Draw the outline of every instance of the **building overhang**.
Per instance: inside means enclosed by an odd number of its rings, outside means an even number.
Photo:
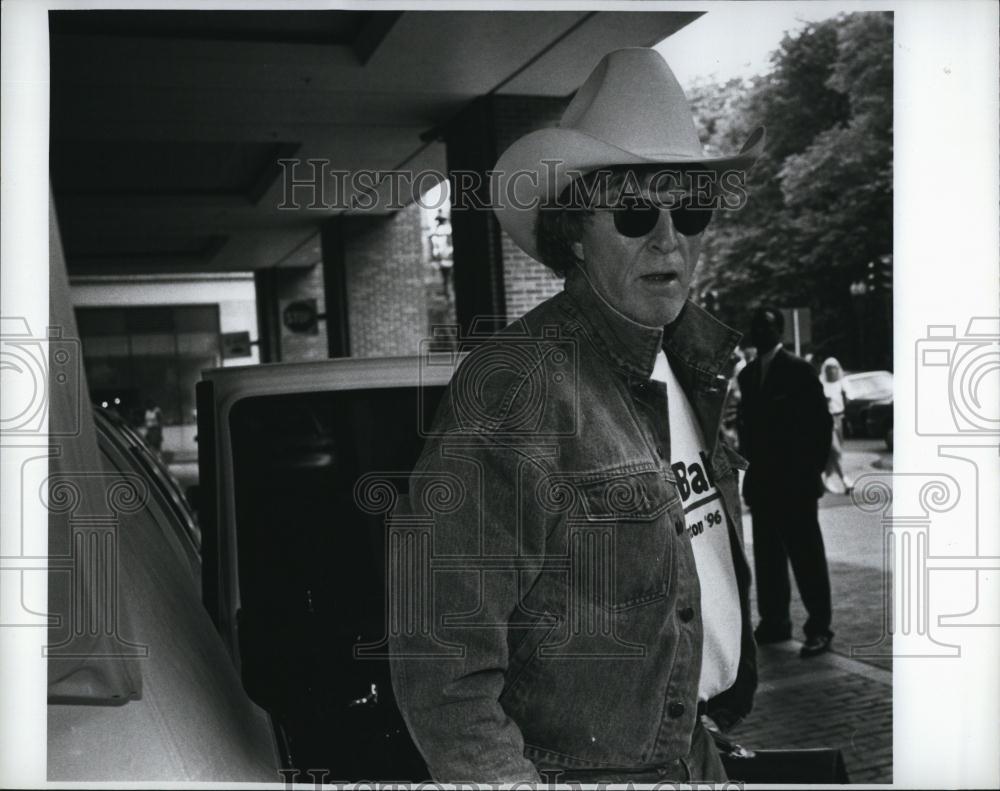
[[[319,260],[318,227],[326,219],[349,209],[343,195],[325,194],[309,208],[282,209],[287,179],[279,160],[319,160],[320,167],[347,174],[397,169],[445,171],[444,147],[431,133],[479,96],[494,94],[569,97],[603,53],[622,46],[653,46],[699,16],[699,12],[585,12],[327,11],[275,12],[83,10],[51,12],[51,172],[70,274],[243,271],[273,266],[307,266]],[[309,203],[310,187],[291,195],[299,203]],[[299,179],[312,178],[308,165],[294,172]]]

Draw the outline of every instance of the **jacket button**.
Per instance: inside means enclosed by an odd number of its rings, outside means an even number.
[[[678,536],[682,535],[684,533],[685,527],[683,520],[677,520],[675,527],[676,532]]]
[[[662,459],[665,457],[664,452],[662,447],[656,447],[656,452],[659,458]]]
[[[685,707],[683,703],[678,702],[674,702],[668,705],[668,713],[670,717],[676,719],[682,717],[685,711]]]
[[[694,609],[691,607],[683,607],[679,612],[680,619],[684,622],[689,622],[693,619],[694,615]]]

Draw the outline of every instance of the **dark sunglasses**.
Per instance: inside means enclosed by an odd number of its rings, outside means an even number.
[[[656,226],[660,216],[660,207],[648,201],[630,201],[628,205],[617,207],[611,209],[616,230],[623,236],[631,238],[638,238],[649,234]],[[676,231],[685,236],[695,236],[706,229],[712,218],[712,210],[691,208],[686,202],[680,206],[670,209],[671,220]]]

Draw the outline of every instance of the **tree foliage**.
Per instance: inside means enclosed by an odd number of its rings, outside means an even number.
[[[719,211],[706,238],[697,289],[717,292],[720,318],[744,330],[754,307],[764,302],[812,309],[814,347],[817,354],[833,354],[848,361],[891,359],[891,335],[886,315],[873,322],[877,294],[868,296],[864,305],[852,300],[850,284],[864,277],[868,262],[892,253],[892,15],[880,12],[845,15],[808,26],[794,36],[787,35],[772,56],[772,71],[751,81],[732,80],[724,84],[702,83],[689,92],[699,132],[708,151],[735,151],[753,130],[762,124],[768,130],[765,151],[747,178],[749,204],[739,212]],[[880,346],[873,355],[858,347],[859,336],[868,346]],[[869,322],[866,334],[857,327],[859,321]]]

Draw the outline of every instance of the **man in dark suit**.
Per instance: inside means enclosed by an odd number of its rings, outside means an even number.
[[[744,495],[752,513],[753,548],[760,620],[755,632],[758,644],[780,642],[791,638],[790,605],[789,559],[808,617],[803,629],[807,638],[800,653],[804,657],[820,654],[830,647],[831,598],[828,568],[818,518],[818,498],[823,494],[822,476],[832,439],[832,421],[818,377],[808,363],[784,350],[780,342],[785,322],[779,309],[760,308],[752,319],[750,341],[758,348],[757,357],[738,376],[742,396],[740,422],[741,450],[750,463],[744,482]]]

